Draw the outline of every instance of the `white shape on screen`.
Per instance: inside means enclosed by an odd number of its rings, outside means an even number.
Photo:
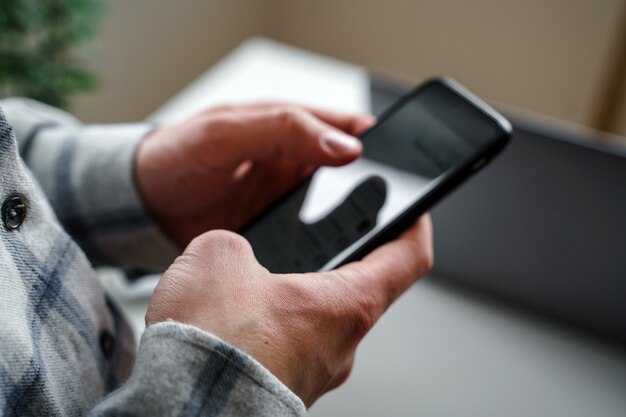
[[[385,180],[387,196],[377,218],[378,225],[387,222],[412,204],[428,185],[429,179],[364,158],[361,158],[354,162],[342,167],[325,167],[318,170],[313,178],[298,216],[302,222],[309,224],[315,223],[325,217],[341,204],[360,183],[373,176],[379,176]]]

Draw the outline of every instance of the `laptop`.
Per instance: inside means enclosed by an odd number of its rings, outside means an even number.
[[[432,213],[435,233],[435,263],[434,276],[475,287],[617,340],[626,343],[626,147],[610,146],[591,136],[507,114],[515,129],[511,144],[492,163],[434,208]],[[373,79],[371,86],[373,112],[377,114],[407,90]]]

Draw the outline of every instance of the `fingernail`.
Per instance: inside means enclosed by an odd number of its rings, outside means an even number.
[[[336,131],[330,131],[325,135],[324,139],[327,146],[335,153],[339,155],[355,154],[360,151],[362,146],[359,140],[353,137],[343,133]]]
[[[373,124],[375,124],[377,121],[377,117],[372,115],[365,115],[364,117],[367,122]]]

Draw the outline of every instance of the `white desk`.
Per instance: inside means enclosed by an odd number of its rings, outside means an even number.
[[[623,350],[579,334],[476,294],[466,293],[438,282],[437,277],[429,276],[413,287],[393,306],[361,344],[353,374],[344,386],[322,398],[310,411],[310,416],[478,416],[482,417],[523,416],[595,416],[626,416],[626,354]],[[367,74],[363,69],[300,51],[257,38],[243,45],[156,112],[150,120],[171,124],[211,104],[273,98],[296,101],[348,111],[368,111],[369,97]],[[138,333],[142,330],[145,301],[122,300],[122,307],[129,315]]]

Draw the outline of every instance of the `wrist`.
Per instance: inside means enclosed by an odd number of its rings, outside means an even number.
[[[135,379],[138,386],[161,391],[155,400],[162,397],[167,399],[167,403],[176,407],[178,402],[186,404],[192,392],[198,393],[200,398],[211,398],[228,403],[235,407],[242,407],[249,410],[254,403],[254,415],[268,416],[281,415],[306,416],[306,409],[301,400],[280,381],[259,363],[244,352],[230,345],[219,338],[194,326],[168,320],[148,327],[142,336],[136,361],[131,379]],[[176,384],[154,384],[165,375]],[[152,414],[168,414],[161,409]]]

